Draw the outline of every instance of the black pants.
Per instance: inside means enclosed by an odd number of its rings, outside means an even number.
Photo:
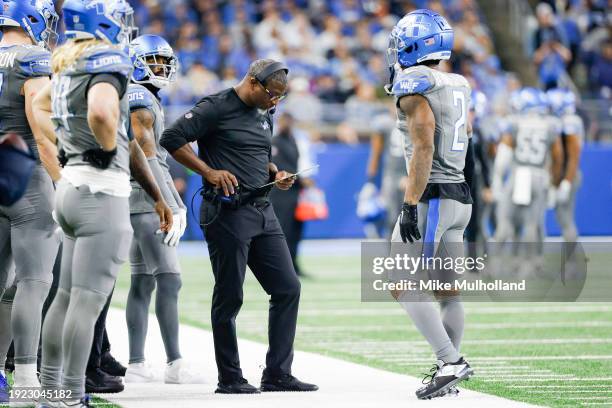
[[[300,293],[300,283],[294,270],[286,241],[271,204],[246,204],[236,210],[223,209],[218,218],[210,225],[204,228],[209,250],[215,282],[212,302],[211,317],[216,359],[220,383],[230,383],[242,377],[238,352],[235,321],[243,301],[243,284],[247,264],[263,288],[270,297],[269,318],[268,327],[269,347],[266,359],[266,373],[273,376],[291,373],[291,366],[293,358],[293,349]],[[212,209],[205,204],[202,208],[202,221],[209,219]]]
[[[269,196],[272,202],[275,213],[279,221],[286,240],[296,274],[301,275],[301,271],[297,261],[298,245],[302,238],[303,222],[299,221],[295,218],[295,212],[298,202],[299,190],[295,187],[287,191],[273,190]]]

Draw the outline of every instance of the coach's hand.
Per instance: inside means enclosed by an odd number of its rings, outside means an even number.
[[[204,174],[206,180],[217,188],[221,188],[225,196],[229,196],[230,194],[234,194],[234,187],[238,187],[238,182],[236,177],[231,173],[227,171],[223,170],[215,170],[211,169]]]
[[[276,184],[277,187],[282,190],[287,190],[292,187],[295,182],[296,178],[296,176],[291,177],[287,178],[285,177],[287,177],[291,175],[292,174],[285,171],[280,171],[276,173],[275,180],[279,180]],[[281,181],[281,179],[286,178],[287,179]]]
[[[412,243],[416,240],[421,240],[421,235],[418,228],[418,222],[417,205],[411,205],[407,203],[404,203],[400,215],[400,232],[402,240],[405,243],[409,242]]]

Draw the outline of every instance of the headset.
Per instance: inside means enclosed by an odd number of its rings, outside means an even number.
[[[283,70],[288,75],[289,69],[285,64],[281,62],[274,62],[266,67],[259,73],[254,76],[259,83],[263,85],[268,78],[273,74],[279,71]],[[276,111],[276,107],[274,107],[269,110],[269,113],[273,115]]]

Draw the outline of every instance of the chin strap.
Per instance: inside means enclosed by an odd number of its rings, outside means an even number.
[[[392,91],[393,83],[395,75],[395,66],[391,66],[387,69],[389,69],[389,83],[385,85],[384,84],[384,89],[387,94],[388,95],[392,95]]]

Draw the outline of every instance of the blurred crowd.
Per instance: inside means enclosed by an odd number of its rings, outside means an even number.
[[[547,88],[555,87],[559,82],[566,83],[569,77],[592,97],[612,101],[612,9],[608,0],[547,0],[539,3],[536,8],[537,25],[533,29],[529,46],[529,51],[537,65],[540,82]]]
[[[489,112],[503,116],[507,112],[509,95],[522,85],[517,77],[501,68],[487,23],[475,0],[162,0],[130,0],[136,11],[136,20],[141,32],[163,35],[173,45],[180,61],[180,78],[164,95],[164,104],[169,107],[169,120],[181,112],[183,106],[192,104],[205,95],[233,85],[245,74],[251,61],[257,58],[273,58],[285,61],[291,72],[290,95],[279,109],[289,112],[302,127],[309,128],[312,138],[331,137],[342,142],[355,143],[372,132],[371,123],[376,116],[393,112],[392,99],[384,97],[383,85],[389,80],[386,52],[389,32],[402,15],[419,8],[429,8],[447,17],[456,33],[452,60],[443,62],[442,69],[460,73],[467,77],[473,88],[486,94]],[[548,0],[537,5],[527,47],[543,87],[568,86],[573,88],[575,82],[588,95],[608,104],[612,96],[612,41],[610,35],[612,18],[606,7],[607,0]]]
[[[256,58],[270,57],[285,60],[291,71],[291,95],[283,106],[300,123],[337,123],[345,121],[350,124],[337,128],[338,137],[350,142],[378,111],[389,109],[379,102],[389,75],[385,58],[389,32],[401,16],[417,8],[429,8],[446,16],[455,29],[455,53],[447,68],[468,76],[476,88],[481,90],[492,100],[505,99],[506,92],[517,87],[514,77],[502,70],[488,29],[474,0],[423,0],[401,1],[363,0],[291,0],[277,1],[227,0],[132,0],[141,32],[163,35],[173,44],[181,62],[181,73],[185,80],[179,81],[166,95],[167,103],[175,105],[191,104],[202,96],[233,84],[246,73],[250,61]],[[346,104],[344,109],[334,109],[332,104]]]

